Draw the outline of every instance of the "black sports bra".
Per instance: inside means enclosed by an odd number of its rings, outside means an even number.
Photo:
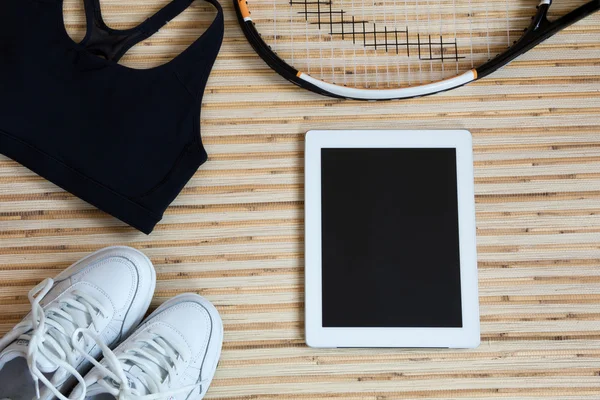
[[[219,12],[212,24],[202,36],[175,59],[161,66],[145,70],[132,69],[118,64],[118,60],[134,45],[147,38],[188,7],[195,0],[175,0],[134,29],[116,30],[109,28],[103,21],[98,0],[86,0],[87,34],[81,43],[74,42],[66,32],[63,20],[63,0],[0,0],[0,152],[88,202],[146,233],[150,233],[165,211],[207,157],[200,138],[200,108],[205,85],[222,42],[224,26],[222,9],[217,0],[208,0]]]

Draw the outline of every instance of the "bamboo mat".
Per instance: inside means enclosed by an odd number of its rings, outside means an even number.
[[[153,307],[178,293],[194,291],[215,302],[226,324],[223,357],[208,399],[510,399],[591,400],[600,398],[600,14],[574,26],[487,79],[442,95],[400,102],[366,103],[326,99],[294,87],[269,70],[245,41],[228,0],[225,4],[227,37],[207,88],[202,115],[202,133],[210,158],[180,195],[151,236],[145,237],[0,155],[0,335],[6,332],[28,312],[27,292],[37,281],[52,276],[87,253],[108,245],[123,244],[142,249],[155,263],[159,279]],[[466,128],[474,135],[482,342],[478,350],[312,350],[303,345],[303,133],[311,129],[380,128]],[[215,14],[197,1],[191,10],[169,24],[160,34],[132,50],[123,62],[143,68],[162,63],[187,46]],[[111,26],[123,28],[137,24],[166,1],[102,0],[105,17]],[[79,0],[66,0],[66,25],[75,38],[82,36],[84,20]]]

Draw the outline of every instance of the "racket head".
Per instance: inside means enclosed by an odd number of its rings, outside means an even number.
[[[470,0],[341,0],[233,0],[243,31],[258,54],[276,71],[290,81],[306,89],[333,97],[376,100],[417,97],[452,89],[470,82],[490,73],[555,33],[554,29],[526,36],[533,28],[532,20],[545,21],[552,2],[546,0],[500,0],[492,1]],[[579,7],[589,6],[579,19],[597,10],[599,1],[567,0],[551,8],[560,16]],[[570,18],[559,25],[575,22],[576,18]]]

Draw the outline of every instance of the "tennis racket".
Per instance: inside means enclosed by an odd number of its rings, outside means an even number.
[[[237,15],[243,31],[253,48],[271,68],[296,85],[314,92],[333,97],[366,100],[380,100],[418,97],[452,89],[485,77],[568,26],[600,10],[600,1],[566,0],[560,1],[538,0],[234,0]]]

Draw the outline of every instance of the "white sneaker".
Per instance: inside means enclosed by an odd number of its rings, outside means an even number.
[[[101,250],[77,262],[53,279],[46,279],[28,293],[33,311],[0,340],[0,399],[29,400],[34,398],[51,399],[56,396],[63,400],[67,399],[64,393],[68,393],[77,381],[83,382],[82,376],[92,365],[74,348],[77,344],[72,338],[77,329],[84,328],[95,334],[102,343],[113,347],[127,336],[141,321],[149,306],[155,288],[156,278],[155,271],[149,259],[137,250],[125,247],[113,247]],[[97,346],[87,345],[82,348],[86,357],[98,357],[101,351]],[[44,386],[40,393],[40,380]]]
[[[116,398],[120,400],[139,399],[199,400],[204,397],[213,378],[220,356],[223,339],[223,325],[217,310],[210,302],[196,294],[183,294],[167,301],[148,317],[135,332],[113,351],[102,344],[98,337],[85,331],[80,331],[83,337],[90,338],[101,346],[105,357],[100,363],[90,359],[96,366],[84,377],[85,383],[77,385],[69,398],[74,399],[103,400]]]

